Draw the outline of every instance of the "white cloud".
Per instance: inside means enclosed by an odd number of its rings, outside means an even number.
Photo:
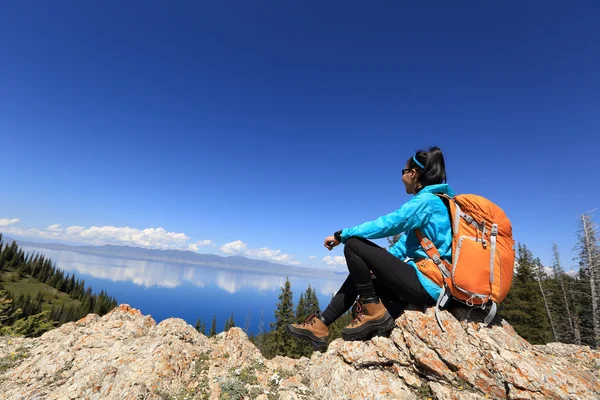
[[[16,218],[12,219],[0,219],[0,227],[8,227],[6,226],[17,224],[20,220],[19,218]]]
[[[300,265],[299,261],[295,260],[293,255],[284,253],[280,250],[272,249],[265,247],[254,249],[248,248],[247,244],[240,240],[239,240],[225,244],[219,248],[224,253],[228,254],[243,255],[252,258],[293,265]]]
[[[217,247],[212,240],[207,239],[191,243],[189,235],[179,232],[170,232],[161,227],[141,229],[128,227],[104,226],[93,226],[89,228],[77,225],[62,228],[60,224],[54,224],[49,226],[44,230],[32,228],[22,228],[10,226],[20,221],[19,219],[0,219],[0,226],[6,227],[2,231],[20,236],[62,240],[67,242],[91,245],[104,245],[109,244],[158,249],[188,250],[198,252],[201,247]],[[220,250],[225,254],[236,255],[243,255],[248,257],[293,265],[301,265],[292,255],[284,253],[280,250],[272,249],[266,247],[251,249],[241,239],[220,246]]]
[[[204,241],[200,241],[188,245],[188,250],[195,251],[193,252],[197,252],[199,251],[199,247],[204,247],[209,246],[216,247],[216,245],[212,243],[212,240],[202,240]]]
[[[60,224],[55,224],[48,226],[45,230],[41,230],[33,228],[20,228],[7,225],[19,222],[18,218],[13,220],[0,220],[0,224],[6,222],[4,232],[27,237],[36,237],[63,240],[69,242],[96,245],[114,244],[157,249],[176,249],[183,250],[192,249],[194,245],[190,245],[188,236],[184,233],[172,232],[166,231],[163,227],[141,229],[126,227],[104,226],[93,226],[89,228],[76,225],[63,229]]]
[[[346,261],[344,256],[327,256],[323,258],[323,262],[329,266],[329,268],[336,270],[341,269],[337,267],[340,266],[346,266]]]
[[[23,228],[8,226],[3,229],[3,232],[22,236],[33,237],[45,237],[52,238],[56,236],[56,234],[52,232],[45,231],[41,231],[37,229],[33,228]]]
[[[246,256],[253,258],[257,258],[280,263],[286,263],[292,265],[300,265],[299,261],[294,260],[294,256],[289,254],[284,253],[280,250],[275,250],[268,248],[265,247],[257,249],[250,249],[246,251]]]
[[[98,227],[95,226],[82,230],[72,238],[82,240],[88,243],[101,245],[104,244],[117,244],[162,249],[187,249],[189,237],[183,233],[168,232],[161,227],[157,228],[148,228],[141,230],[136,228],[124,227],[106,226]]]
[[[85,230],[85,228],[81,226],[71,226],[66,229],[66,234],[69,235],[77,235],[83,231]]]
[[[327,256],[323,258],[323,262],[324,262],[328,265],[332,266],[339,265],[346,265],[346,261],[344,256],[335,256],[333,257],[331,256]]]
[[[59,227],[62,225],[58,224],[56,224],[48,226],[47,231],[52,232],[62,232],[63,230],[63,229]]]
[[[240,239],[236,241],[225,244],[220,247],[220,249],[223,253],[230,254],[238,254],[246,250],[247,249],[247,245],[243,242]]]
[[[309,259],[316,259],[317,257],[313,255],[309,256]]]
[[[259,249],[252,249],[247,251],[246,253],[248,256],[258,258],[270,260],[278,262],[285,262],[290,263],[293,256],[288,254],[282,253],[281,250],[275,250],[264,247]]]

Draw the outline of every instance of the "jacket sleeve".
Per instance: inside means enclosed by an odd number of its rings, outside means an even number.
[[[406,245],[407,235],[405,234],[406,235],[402,235],[399,239],[392,247],[388,249],[388,252],[395,256],[396,257],[404,261],[406,257]]]
[[[368,239],[375,239],[387,237],[421,227],[429,222],[432,214],[432,209],[427,195],[420,195],[414,197],[397,210],[380,217],[375,220],[366,222],[350,228],[343,229],[341,233],[342,244],[344,243],[351,237],[358,237]]]

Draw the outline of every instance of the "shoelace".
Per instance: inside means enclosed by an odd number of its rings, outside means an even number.
[[[366,314],[365,315],[365,310],[361,303],[357,300],[356,305],[356,310],[357,315],[353,320],[350,325],[353,326],[358,325],[358,324]]]
[[[315,313],[313,313],[308,317],[306,319],[300,326],[314,325],[315,320],[317,316],[317,314]]]

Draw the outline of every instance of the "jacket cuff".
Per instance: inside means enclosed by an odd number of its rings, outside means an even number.
[[[334,237],[337,241],[341,243],[342,241],[341,235],[342,231],[343,230],[340,230],[334,233]]]

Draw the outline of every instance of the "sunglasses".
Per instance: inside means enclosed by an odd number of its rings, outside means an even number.
[[[412,170],[412,168],[407,168],[409,169],[403,169],[401,170],[402,174],[403,175],[408,172]]]

